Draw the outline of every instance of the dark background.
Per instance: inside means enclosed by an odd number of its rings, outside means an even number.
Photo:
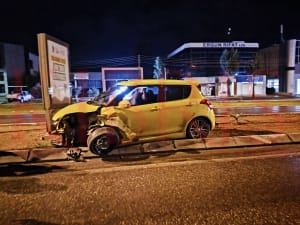
[[[300,38],[300,20],[299,15],[300,3],[293,3],[289,0],[281,1],[230,0],[222,1],[213,1],[189,0],[181,1],[175,0],[171,1],[141,0],[119,0],[101,1],[97,0],[71,1],[43,0],[20,1],[10,0],[1,3],[1,29],[0,42],[21,44],[27,49],[37,54],[37,33],[46,33],[70,44],[71,63],[77,63],[83,60],[94,60],[133,56],[140,54],[146,56],[159,56],[164,57],[185,42],[233,41],[259,42],[261,48],[280,42],[280,24],[284,25],[284,39]],[[227,35],[228,27],[232,29],[230,35]]]

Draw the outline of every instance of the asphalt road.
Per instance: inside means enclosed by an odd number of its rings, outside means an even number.
[[[228,153],[220,151],[179,153],[172,155],[153,155],[142,158],[114,158],[106,159],[92,158],[85,162],[78,163],[71,161],[9,165],[0,165],[0,224],[39,224],[43,225],[74,224],[173,224],[203,224],[207,225],[224,224],[242,224],[295,225],[300,224],[300,162],[299,145],[295,145],[285,150],[280,146],[258,148],[248,155],[246,150],[237,151],[236,156],[232,150]]]

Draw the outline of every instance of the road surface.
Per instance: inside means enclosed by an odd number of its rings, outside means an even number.
[[[183,155],[177,154],[161,154],[136,158],[114,158],[103,160],[95,158],[79,163],[67,161],[25,164],[16,164],[0,165],[0,223],[13,225],[26,224],[50,224],[54,225],[63,224],[124,224],[152,224],[197,224],[202,225],[229,224],[234,225],[239,224],[300,225],[300,158],[299,145],[284,150],[281,146],[272,146],[274,152],[264,151],[268,147],[258,148],[248,155],[246,149],[220,153],[221,151],[188,152]]]
[[[235,114],[245,114],[243,115],[250,114],[259,114],[286,113],[300,113],[300,106],[272,106],[270,107],[246,107],[220,108],[216,108],[214,109],[216,116],[221,115],[228,114],[226,115]],[[45,122],[45,114],[13,114],[11,115],[0,115],[0,124],[22,123],[38,123]]]

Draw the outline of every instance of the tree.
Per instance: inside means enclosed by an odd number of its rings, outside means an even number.
[[[160,58],[160,57],[157,56],[155,59],[155,61],[153,67],[154,68],[153,73],[153,78],[156,79],[164,79],[164,66]]]
[[[240,62],[240,58],[237,49],[231,48],[229,52],[228,49],[225,49],[222,53],[220,57],[220,65],[226,75],[230,76],[231,75],[235,72],[239,70]]]
[[[257,53],[254,59],[254,60],[249,61],[246,68],[247,73],[250,74],[257,73],[257,72],[262,70],[263,72],[263,67],[265,66],[262,66],[266,64],[265,63],[263,56],[264,55],[258,54]]]

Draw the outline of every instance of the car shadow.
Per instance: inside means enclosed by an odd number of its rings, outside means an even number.
[[[198,154],[202,151],[195,149],[177,149],[173,150],[155,151],[154,151],[139,153],[126,153],[109,155],[105,155],[99,158],[103,161],[110,162],[129,162],[144,161],[149,159],[152,157],[159,158],[168,157],[172,155],[174,155],[180,152],[184,152],[190,154]],[[143,162],[143,164],[147,164],[147,162]],[[151,163],[153,162],[148,162]]]
[[[0,177],[17,176],[28,176],[35,175],[44,174],[56,171],[65,169],[64,167],[56,166],[51,166],[31,165],[27,165],[23,163],[21,164],[12,164],[0,165]]]
[[[56,192],[60,192],[68,190],[68,186],[64,184],[50,183],[52,184],[44,183],[38,178],[34,177],[27,177],[25,178],[0,180],[1,192],[3,192],[7,194],[13,194],[11,195],[20,194],[31,194],[43,192],[51,190],[51,191]]]
[[[125,154],[127,153],[122,153],[122,154],[104,155],[100,157],[102,161],[113,162],[124,162],[137,161],[146,160],[150,158],[150,156],[149,154],[137,153],[131,153]]]
[[[60,225],[57,223],[51,223],[38,220],[34,219],[22,219],[18,220],[15,220],[13,221],[18,223],[16,224],[25,225],[29,225],[27,224],[34,225]]]

